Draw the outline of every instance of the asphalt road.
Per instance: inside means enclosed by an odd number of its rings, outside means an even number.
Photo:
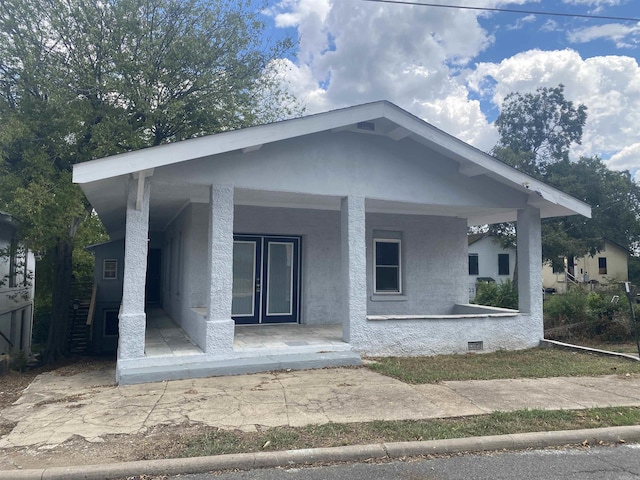
[[[241,480],[245,479],[260,480],[319,480],[323,479],[342,480],[487,480],[517,479],[522,480],[578,479],[583,480],[615,480],[640,479],[640,445],[624,445],[612,447],[602,447],[579,449],[553,449],[473,455],[455,456],[450,458],[424,459],[415,459],[385,463],[358,463],[321,467],[282,469],[269,469],[214,475],[202,474],[170,477],[182,480]]]

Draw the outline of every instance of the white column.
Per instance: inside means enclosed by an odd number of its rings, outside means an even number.
[[[343,307],[343,340],[356,346],[363,337],[366,324],[367,302],[366,260],[365,198],[361,197],[354,197],[350,196],[342,198],[341,205],[341,246],[342,268],[342,289],[344,302]]]
[[[144,357],[146,320],[145,309],[145,294],[147,265],[150,185],[148,177],[144,179],[144,189],[140,189],[143,197],[138,201],[138,181],[132,177],[129,181],[126,217],[125,248],[122,305],[119,317],[119,336],[118,359],[130,359]],[[140,205],[140,210],[136,210],[136,203]]]
[[[517,222],[517,245],[518,277],[519,311],[531,315],[531,321],[536,323],[539,327],[541,339],[543,335],[542,304],[542,258],[541,235],[541,222],[539,209],[530,206],[518,211]]]
[[[206,324],[206,337],[205,350],[207,354],[215,354],[233,350],[234,322],[231,317],[233,278],[233,250],[234,190],[232,185],[212,185],[210,191],[208,265],[209,263],[209,293]]]

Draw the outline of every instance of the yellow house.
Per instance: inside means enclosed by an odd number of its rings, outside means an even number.
[[[592,256],[588,255],[581,257],[564,257],[564,269],[556,271],[552,268],[551,264],[547,262],[543,265],[543,289],[563,293],[567,292],[567,286],[581,284],[589,284],[594,288],[598,286],[606,286],[620,282],[628,281],[628,260],[629,252],[623,247],[605,238],[602,250]]]

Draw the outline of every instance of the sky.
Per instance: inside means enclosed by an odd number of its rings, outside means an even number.
[[[640,22],[544,15],[537,13],[512,13],[370,2],[365,0],[267,0],[266,16],[271,36],[290,35],[298,42],[290,57],[279,62],[282,76],[288,87],[305,106],[308,114],[379,100],[389,100],[437,127],[485,151],[490,151],[499,136],[493,124],[505,96],[511,92],[534,92],[538,87],[565,85],[565,99],[587,106],[588,119],[583,131],[582,144],[572,148],[572,157],[599,155],[611,169],[631,171],[636,181],[640,182]],[[640,0],[415,0],[415,2],[573,14],[640,18]]]

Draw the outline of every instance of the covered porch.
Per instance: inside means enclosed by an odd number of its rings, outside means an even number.
[[[234,335],[234,354],[213,362],[161,308],[148,309],[145,336],[145,355],[123,370],[119,378],[119,384],[131,384],[176,379],[240,374],[289,369],[321,368],[331,366],[347,366],[360,365],[360,358],[342,339],[341,327],[337,325],[326,325],[310,326],[297,324],[287,325],[236,325]]]

